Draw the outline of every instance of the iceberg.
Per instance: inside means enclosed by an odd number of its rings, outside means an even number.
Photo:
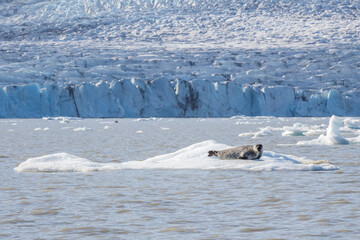
[[[300,145],[311,145],[315,144],[322,145],[345,145],[349,144],[349,142],[346,138],[341,135],[340,128],[344,126],[343,120],[333,115],[330,119],[328,127],[326,131],[326,135],[322,134],[316,139],[311,140],[307,141],[301,141],[296,144]]]

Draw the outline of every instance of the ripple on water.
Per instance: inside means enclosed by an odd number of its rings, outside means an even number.
[[[261,227],[246,227],[241,229],[240,231],[243,232],[260,232],[267,231],[275,229],[276,228],[270,227],[263,227],[259,226]]]
[[[40,215],[58,215],[60,210],[62,209],[34,209],[31,213],[31,215],[39,216]]]
[[[87,236],[93,236],[102,235],[110,232],[114,234],[125,235],[129,233],[129,231],[118,229],[109,228],[93,227],[89,226],[89,227],[68,228],[64,228],[59,231],[61,232],[71,234],[75,233]]]

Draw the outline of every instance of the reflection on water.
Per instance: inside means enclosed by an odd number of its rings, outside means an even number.
[[[360,186],[358,157],[359,153],[357,142],[349,145],[321,145],[299,146],[296,142],[315,139],[319,136],[282,136],[285,126],[290,127],[297,123],[306,124],[308,128],[325,130],[330,118],[264,118],[207,119],[155,119],[144,121],[135,121],[131,119],[117,119],[118,123],[111,119],[68,120],[62,123],[58,120],[1,120],[0,164],[3,170],[0,179],[0,192],[2,207],[0,214],[0,237],[6,239],[37,239],[256,239],[355,239],[360,233],[358,226],[360,215]],[[63,152],[101,163],[117,163],[145,159],[178,150],[209,139],[231,146],[262,143],[266,150],[301,157],[322,163],[332,163],[340,169],[332,171],[257,171],[188,169],[184,170],[164,169],[128,169],[79,173],[70,172],[44,173],[17,172],[13,169],[28,158]],[[254,138],[248,136],[238,137],[240,133],[258,132],[267,126],[273,134]],[[350,138],[359,136],[357,129],[343,129],[344,136]],[[76,131],[72,129],[85,129]]]

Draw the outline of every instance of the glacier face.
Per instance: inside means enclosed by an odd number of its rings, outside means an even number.
[[[310,0],[267,0],[261,1],[235,0],[183,0],[28,0],[22,1],[6,0],[0,2],[0,117],[80,116],[85,117],[115,117],[168,116],[191,117],[246,115],[304,116],[345,115],[359,115],[358,101],[360,84],[360,4],[359,0],[330,1]]]
[[[64,116],[90,118],[95,117],[208,117],[226,117],[238,115],[259,116],[330,116],[334,114],[341,116],[348,115],[360,115],[360,107],[355,103],[360,101],[359,96],[351,95],[345,97],[336,90],[321,92],[312,92],[294,89],[290,87],[278,86],[243,85],[235,82],[215,82],[204,80],[185,81],[181,80],[169,81],[163,77],[149,82],[133,79],[127,79],[109,82],[101,81],[95,84],[85,83],[76,85],[68,84],[61,86],[54,84],[41,84],[35,83],[19,86],[6,86],[0,89],[0,118],[36,118],[52,116]]]

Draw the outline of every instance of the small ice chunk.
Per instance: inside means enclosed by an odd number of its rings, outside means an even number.
[[[75,128],[72,130],[77,131],[91,131],[94,129],[83,127],[78,127],[80,128]]]
[[[359,121],[348,118],[349,119],[345,119],[344,121],[344,125],[346,128],[355,129],[360,129],[359,122]]]
[[[263,137],[265,136],[269,136],[273,135],[273,133],[270,128],[271,127],[264,127],[266,128],[262,128],[259,132],[255,133],[254,137],[253,138]]]
[[[282,128],[285,130],[282,134],[282,136],[304,136],[304,133],[306,130],[303,125],[299,123],[295,123],[292,127],[288,127],[286,126]]]

